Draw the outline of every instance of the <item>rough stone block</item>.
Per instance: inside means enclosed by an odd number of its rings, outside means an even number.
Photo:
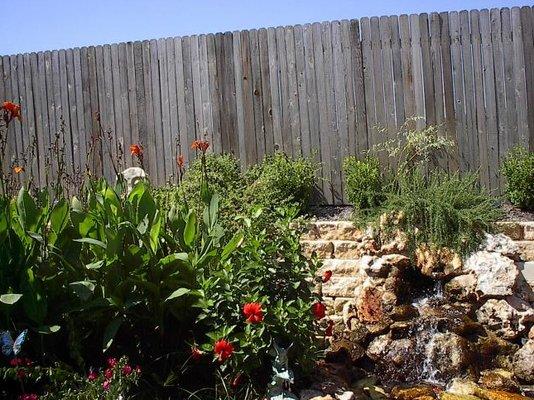
[[[524,227],[521,223],[513,221],[503,221],[497,223],[497,230],[511,238],[513,240],[523,240],[524,234]]]
[[[534,241],[528,241],[524,240],[526,241],[517,241],[515,242],[519,248],[519,250],[521,255],[521,259],[524,261],[534,261]]]
[[[325,283],[322,288],[323,296],[330,297],[352,297],[354,293],[355,289],[363,283],[363,278],[360,276],[352,276],[350,277],[332,277],[329,282]]]
[[[332,258],[334,251],[334,245],[332,241],[322,240],[301,240],[302,249],[305,256],[310,257],[314,251],[319,259],[325,259]]]

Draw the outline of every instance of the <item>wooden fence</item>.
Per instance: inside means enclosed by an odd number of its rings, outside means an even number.
[[[440,133],[458,141],[458,158],[447,167],[452,169],[479,170],[481,183],[497,192],[502,185],[498,164],[512,145],[519,144],[534,148],[534,10],[530,7],[365,18],[282,27],[142,41],[0,57],[0,98],[19,102],[23,108],[23,124],[15,124],[9,142],[9,160],[3,160],[6,164],[17,163],[36,134],[37,154],[31,167],[43,186],[47,184],[44,173],[49,149],[60,126],[64,125],[67,167],[72,171],[89,163],[94,173],[112,177],[113,171],[105,146],[96,145],[94,159],[88,159],[93,138],[99,132],[98,113],[105,131],[111,131],[111,152],[116,158],[125,150],[120,169],[135,163],[128,151],[130,143],[141,143],[145,149],[145,165],[153,183],[162,184],[176,175],[175,155],[183,154],[188,161],[195,155],[189,144],[196,138],[207,138],[214,152],[232,152],[247,166],[278,150],[294,155],[312,155],[321,162],[318,183],[327,204],[344,203],[341,164],[346,155],[359,154],[387,138],[393,138],[398,127],[410,116],[420,116],[419,125],[440,124]]]

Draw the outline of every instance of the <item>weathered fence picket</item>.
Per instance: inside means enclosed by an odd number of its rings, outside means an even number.
[[[57,132],[63,126],[66,164],[69,173],[89,168],[92,173],[112,179],[116,169],[136,165],[129,153],[129,144],[138,143],[145,147],[144,166],[155,185],[175,180],[177,155],[183,154],[188,164],[196,154],[189,146],[194,139],[205,138],[212,144],[210,151],[234,153],[246,167],[279,150],[293,156],[312,156],[322,164],[317,177],[318,201],[329,204],[345,203],[342,163],[346,155],[360,155],[380,142],[394,138],[397,130],[409,117],[418,117],[416,126],[437,124],[439,134],[456,141],[459,150],[453,159],[439,161],[448,170],[479,171],[481,184],[498,193],[504,184],[498,166],[511,147],[518,144],[534,149],[534,11],[533,7],[509,8],[377,17],[200,35],[40,52],[0,57],[0,99],[22,103],[24,119],[10,131],[4,168],[25,163],[40,185],[47,185],[57,172],[46,168]],[[104,132],[103,141],[96,141],[101,124]],[[28,160],[33,145],[35,157]]]

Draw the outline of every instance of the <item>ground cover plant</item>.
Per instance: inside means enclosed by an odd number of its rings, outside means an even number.
[[[401,129],[396,139],[377,145],[366,158],[360,159],[353,157],[346,159],[344,166],[347,179],[347,196],[355,205],[354,218],[356,223],[362,226],[371,225],[380,226],[386,236],[399,228],[407,234],[412,251],[421,244],[429,244],[448,247],[462,253],[468,252],[476,247],[484,237],[484,233],[492,230],[492,223],[501,216],[497,200],[484,191],[478,184],[477,174],[473,173],[460,174],[447,172],[444,168],[454,143],[440,135],[437,127],[414,129],[415,121],[409,119]],[[373,154],[381,154],[391,167],[380,164]],[[394,226],[383,222],[396,220]],[[401,218],[384,218],[395,215]]]
[[[200,156],[191,174],[199,179],[196,188],[188,190],[189,198],[175,197],[169,207],[158,205],[158,192],[141,180],[130,191],[121,179],[113,183],[87,176],[75,196],[70,196],[66,180],[59,180],[52,190],[38,190],[30,178],[14,169],[2,172],[2,192],[0,204],[0,329],[3,344],[0,359],[1,397],[16,399],[96,398],[115,399],[121,396],[136,398],[257,398],[264,394],[271,374],[272,350],[275,345],[288,348],[291,365],[297,374],[305,372],[318,353],[314,338],[323,331],[317,322],[317,309],[324,309],[319,296],[312,291],[317,261],[303,257],[299,241],[301,231],[297,219],[300,198],[294,196],[277,209],[278,219],[267,229],[262,218],[269,202],[258,204],[241,216],[233,215],[238,224],[231,226],[219,217],[229,193],[223,190],[224,179],[238,172],[229,156],[213,157],[207,154],[208,143],[200,140],[192,144]],[[0,127],[4,139],[15,119],[11,111],[4,109],[4,126]],[[142,165],[143,147],[135,144],[130,147],[132,156]],[[218,182],[210,172],[215,164],[225,178]],[[179,166],[185,182],[187,173],[182,162]],[[275,173],[258,173],[267,180]],[[22,185],[13,197],[15,183]]]

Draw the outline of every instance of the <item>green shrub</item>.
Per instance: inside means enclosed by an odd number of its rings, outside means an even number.
[[[384,183],[384,178],[381,174],[379,160],[375,157],[369,156],[363,159],[358,159],[355,155],[345,159],[343,165],[345,176],[345,189],[348,200],[354,205],[355,211],[360,212],[365,211],[378,206],[383,201]]]
[[[502,171],[507,180],[506,195],[510,202],[516,206],[529,210],[534,210],[534,152],[530,152],[522,147],[519,146],[512,149],[505,159],[502,165]]]
[[[432,172],[426,175],[418,169],[409,174],[403,174],[398,176],[392,190],[387,192],[384,202],[373,211],[371,219],[377,222],[382,214],[388,215],[395,213],[401,216],[394,228],[399,228],[408,234],[412,249],[422,243],[431,243],[435,245],[449,247],[461,253],[465,253],[475,248],[482,240],[485,232],[491,231],[492,223],[499,218],[500,213],[495,200],[478,186],[478,178],[476,174],[467,174],[463,176],[456,174],[450,175],[444,172]]]
[[[277,153],[266,157],[261,163],[251,167],[246,173],[246,179],[247,185],[244,192],[245,204],[249,207],[258,205],[270,210],[288,204],[296,204],[300,211],[304,211],[308,205],[313,188],[317,166],[311,158],[306,158],[300,157],[292,159],[282,153]]]

